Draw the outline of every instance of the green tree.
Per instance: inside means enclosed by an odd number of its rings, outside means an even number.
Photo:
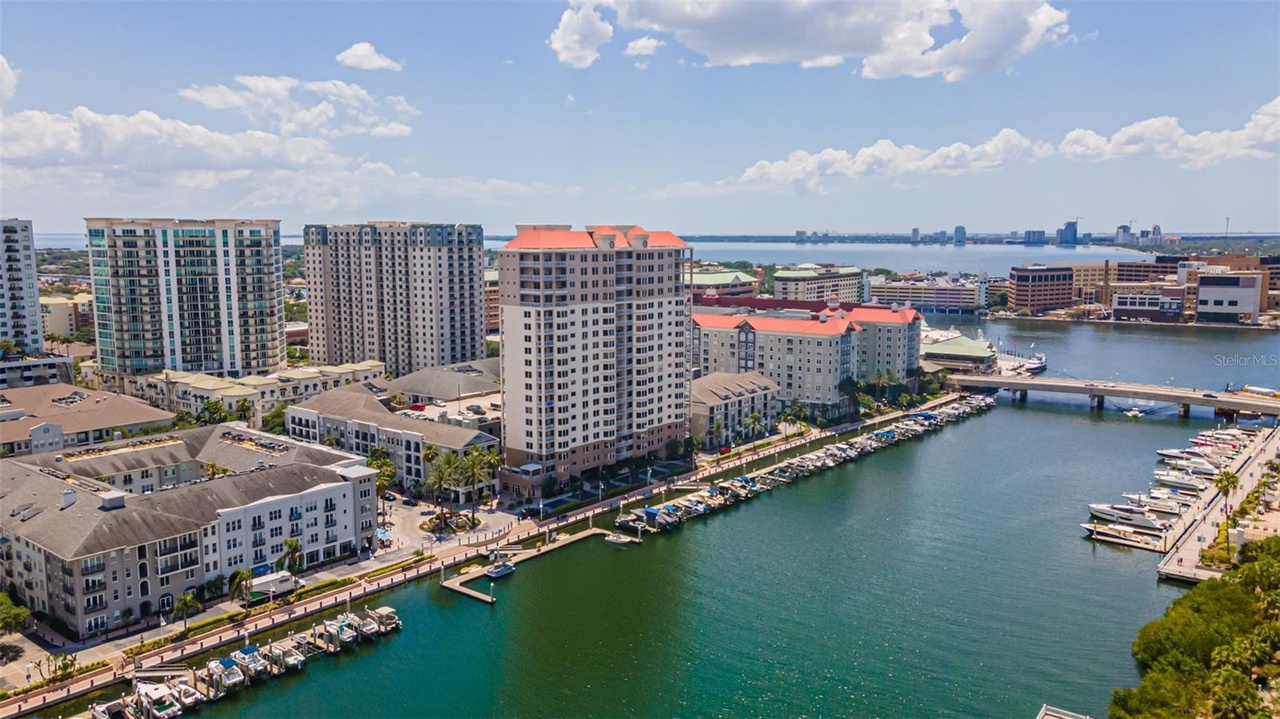
[[[235,403],[235,409],[238,419],[242,421],[247,421],[253,410],[253,403],[246,397],[241,397]]]
[[[803,425],[809,416],[808,406],[798,398],[794,398],[789,405],[789,412],[794,423]]]
[[[7,593],[0,592],[0,635],[20,632],[27,624],[30,618],[30,611],[25,607],[15,604]]]
[[[723,424],[721,420],[717,419],[711,424],[710,431],[711,439],[712,443],[718,446],[723,446]]]
[[[266,432],[279,435],[287,435],[285,405],[283,402],[278,404],[261,417],[261,429]]]
[[[749,436],[753,437],[757,437],[762,426],[763,420],[762,416],[758,413],[753,413],[743,420],[744,429],[748,432]]]
[[[197,613],[203,610],[203,606],[199,600],[191,593],[184,593],[175,600],[172,610],[172,615],[177,616],[181,616],[183,623],[183,631],[186,632],[188,625],[188,616],[193,613]]]
[[[275,562],[276,571],[282,570],[287,571],[295,577],[303,571],[305,564],[304,553],[300,546],[299,540],[294,537],[284,540],[282,553]]]
[[[443,490],[450,504],[455,503],[454,493],[466,482],[463,461],[459,455],[454,453],[442,453],[433,464],[433,472],[437,483]]]
[[[253,576],[251,571],[247,569],[238,569],[232,573],[228,582],[229,593],[232,600],[247,603],[251,596],[253,580]]]
[[[843,378],[838,384],[837,389],[845,404],[844,414],[849,415],[856,415],[856,400],[859,390],[859,384],[855,378],[851,376]]]
[[[390,457],[390,452],[384,447],[379,445],[370,448],[366,464],[377,471],[375,478],[375,485],[379,500],[384,502],[385,510],[385,494],[390,488],[394,482],[398,472]]]
[[[198,420],[201,425],[219,424],[227,421],[229,417],[225,405],[219,400],[213,398],[204,401],[198,416]]]
[[[205,583],[205,588],[206,596],[214,597],[222,595],[226,590],[227,576],[222,574],[218,574]]]
[[[6,339],[4,340],[0,340],[0,360],[7,360],[12,355],[17,354],[17,347],[13,341]]]

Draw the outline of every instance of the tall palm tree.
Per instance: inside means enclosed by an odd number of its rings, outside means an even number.
[[[234,601],[240,601],[246,604],[250,598],[252,588],[253,576],[251,571],[246,569],[238,569],[232,573],[228,582],[228,587],[230,598]]]
[[[295,577],[302,572],[304,565],[304,554],[300,546],[299,540],[295,538],[289,538],[284,541],[282,554],[278,557],[275,563],[276,570],[285,570]]]
[[[478,494],[478,487],[482,484],[487,484],[492,478],[495,467],[488,450],[477,447],[472,447],[466,453],[462,462],[461,473],[463,479],[469,488],[471,496],[471,518],[474,524]]]
[[[1225,500],[1229,503],[1231,493],[1240,487],[1240,479],[1235,473],[1228,470],[1224,470],[1214,477],[1213,482],[1214,486],[1223,494]]]
[[[235,402],[235,410],[238,416],[241,421],[247,421],[253,409],[253,403],[246,397],[242,397]]]
[[[441,488],[449,492],[454,491],[461,481],[463,466],[462,460],[459,455],[452,453],[442,453],[433,464],[433,485]]]
[[[712,442],[718,446],[723,444],[722,438],[723,428],[723,423],[718,419],[712,423],[710,430]]]
[[[789,426],[793,419],[788,408],[785,408],[776,414],[776,422],[784,428],[784,440],[789,439],[790,437],[790,433]]]
[[[180,615],[183,621],[183,631],[186,632],[188,625],[188,616],[193,613],[197,613],[203,610],[203,606],[199,600],[191,593],[184,593],[175,600],[172,610],[172,615]]]
[[[754,412],[743,420],[744,427],[752,438],[755,438],[758,434],[762,424],[763,419],[758,412]]]

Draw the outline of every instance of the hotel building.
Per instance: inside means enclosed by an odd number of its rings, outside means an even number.
[[[564,487],[568,479],[631,459],[682,454],[689,427],[688,325],[690,246],[670,232],[651,232],[635,226],[593,226],[575,231],[567,225],[521,225],[515,238],[499,252],[505,466],[502,471],[503,491],[516,496],[541,496],[544,482]]]
[[[824,301],[833,296],[841,302],[861,302],[870,299],[866,292],[866,274],[861,268],[807,263],[776,271],[774,277],[774,296],[779,300]]]
[[[1047,267],[1040,264],[1011,268],[1008,301],[1010,309],[1016,310],[1025,308],[1037,313],[1048,310],[1068,308],[1075,304],[1073,293],[1073,272],[1071,267]]]
[[[333,365],[375,359],[385,363],[389,372],[397,377],[423,368],[484,358],[485,351],[485,298],[483,230],[479,225],[380,221],[350,225],[305,225],[303,238],[308,288],[308,315],[311,355],[316,362]]]
[[[120,391],[127,376],[152,374],[167,369],[234,377],[268,373],[283,367],[285,345],[279,221],[222,219],[206,220],[86,218],[98,343],[98,370],[105,388]]]

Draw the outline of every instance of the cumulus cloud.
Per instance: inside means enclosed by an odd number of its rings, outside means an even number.
[[[357,42],[334,57],[342,65],[355,68],[369,70],[382,70],[401,71],[403,65],[377,52],[374,46],[368,42]]]
[[[306,81],[286,76],[259,76],[241,75],[234,78],[235,86],[219,85],[193,86],[178,91],[181,97],[216,110],[234,110],[256,124],[264,124],[285,135],[310,134],[326,137],[366,134],[376,137],[397,137],[411,134],[411,128],[406,124],[388,119],[380,112],[384,102],[359,85],[339,80]],[[385,97],[385,105],[402,120],[420,114],[402,95]]]
[[[563,12],[559,23],[548,38],[547,43],[556,53],[559,61],[578,69],[584,69],[591,66],[600,56],[597,49],[612,38],[613,27],[603,19],[592,4],[588,3],[576,8],[571,7]]]
[[[568,94],[563,101],[563,105],[567,108],[572,108],[576,106],[576,97],[572,94]]]
[[[909,3],[854,3],[841,0],[792,0],[773,2],[728,0],[712,3],[682,3],[652,0],[573,0],[552,36],[586,38],[590,41],[563,44],[579,52],[567,53],[553,43],[561,61],[582,69],[591,65],[598,56],[598,48],[611,39],[613,27],[596,8],[611,8],[619,28],[668,34],[687,48],[706,56],[708,65],[742,66],[766,63],[792,63],[807,68],[833,67],[860,57],[862,77],[873,79],[939,76],[953,82],[974,74],[1004,69],[1042,45],[1060,44],[1069,34],[1067,13],[1042,0],[1010,0],[1002,2],[979,2],[968,0],[921,0]],[[650,54],[665,41],[647,35],[628,44],[624,54]],[[944,34],[955,38],[942,43],[936,39]],[[596,32],[583,33],[587,24]]]
[[[628,43],[624,51],[624,55],[629,56],[650,56],[655,54],[658,49],[666,44],[666,42],[650,36],[645,36],[633,40]]]
[[[18,72],[12,67],[4,56],[0,54],[0,102],[7,101],[14,97],[18,83]]]
[[[649,65],[649,62],[635,62],[634,65],[635,69],[642,72],[648,69]]]
[[[1070,160],[1099,162],[1143,155],[1178,161],[1183,168],[1199,169],[1231,159],[1246,158],[1270,159],[1280,155],[1280,97],[1258,109],[1240,130],[1205,131],[1193,134],[1182,128],[1176,117],[1158,117],[1131,124],[1106,137],[1086,128],[1072,130],[1057,144],[1029,139],[1013,129],[1003,129],[988,139],[975,145],[958,142],[931,150],[883,139],[855,151],[827,148],[816,153],[797,149],[781,160],[761,160],[738,174],[710,182],[687,182],[667,186],[656,193],[658,197],[724,195],[742,192],[789,191],[804,194],[823,194],[828,191],[827,182],[830,178],[871,176],[894,177],[921,175],[955,176],[994,170],[1011,163],[1057,157]]]

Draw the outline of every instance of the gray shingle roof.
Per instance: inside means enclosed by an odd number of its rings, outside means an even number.
[[[463,450],[470,446],[497,440],[490,435],[479,431],[428,420],[416,420],[393,413],[382,404],[380,400],[361,384],[357,383],[330,390],[295,406],[299,408],[314,411],[321,415],[371,424],[384,428],[417,433],[429,444],[457,451]]]
[[[767,392],[777,392],[778,384],[756,371],[744,373],[736,373],[718,372],[710,373],[691,382],[691,397],[694,402],[713,405],[735,398],[735,392],[743,392],[742,397]],[[721,394],[729,394],[728,399],[722,398]]]
[[[393,380],[389,384],[390,392],[405,395],[412,395],[447,400],[455,400],[461,396],[490,392],[500,387],[500,358],[488,358],[470,362],[423,369]],[[459,371],[464,368],[474,369],[474,373]]]

